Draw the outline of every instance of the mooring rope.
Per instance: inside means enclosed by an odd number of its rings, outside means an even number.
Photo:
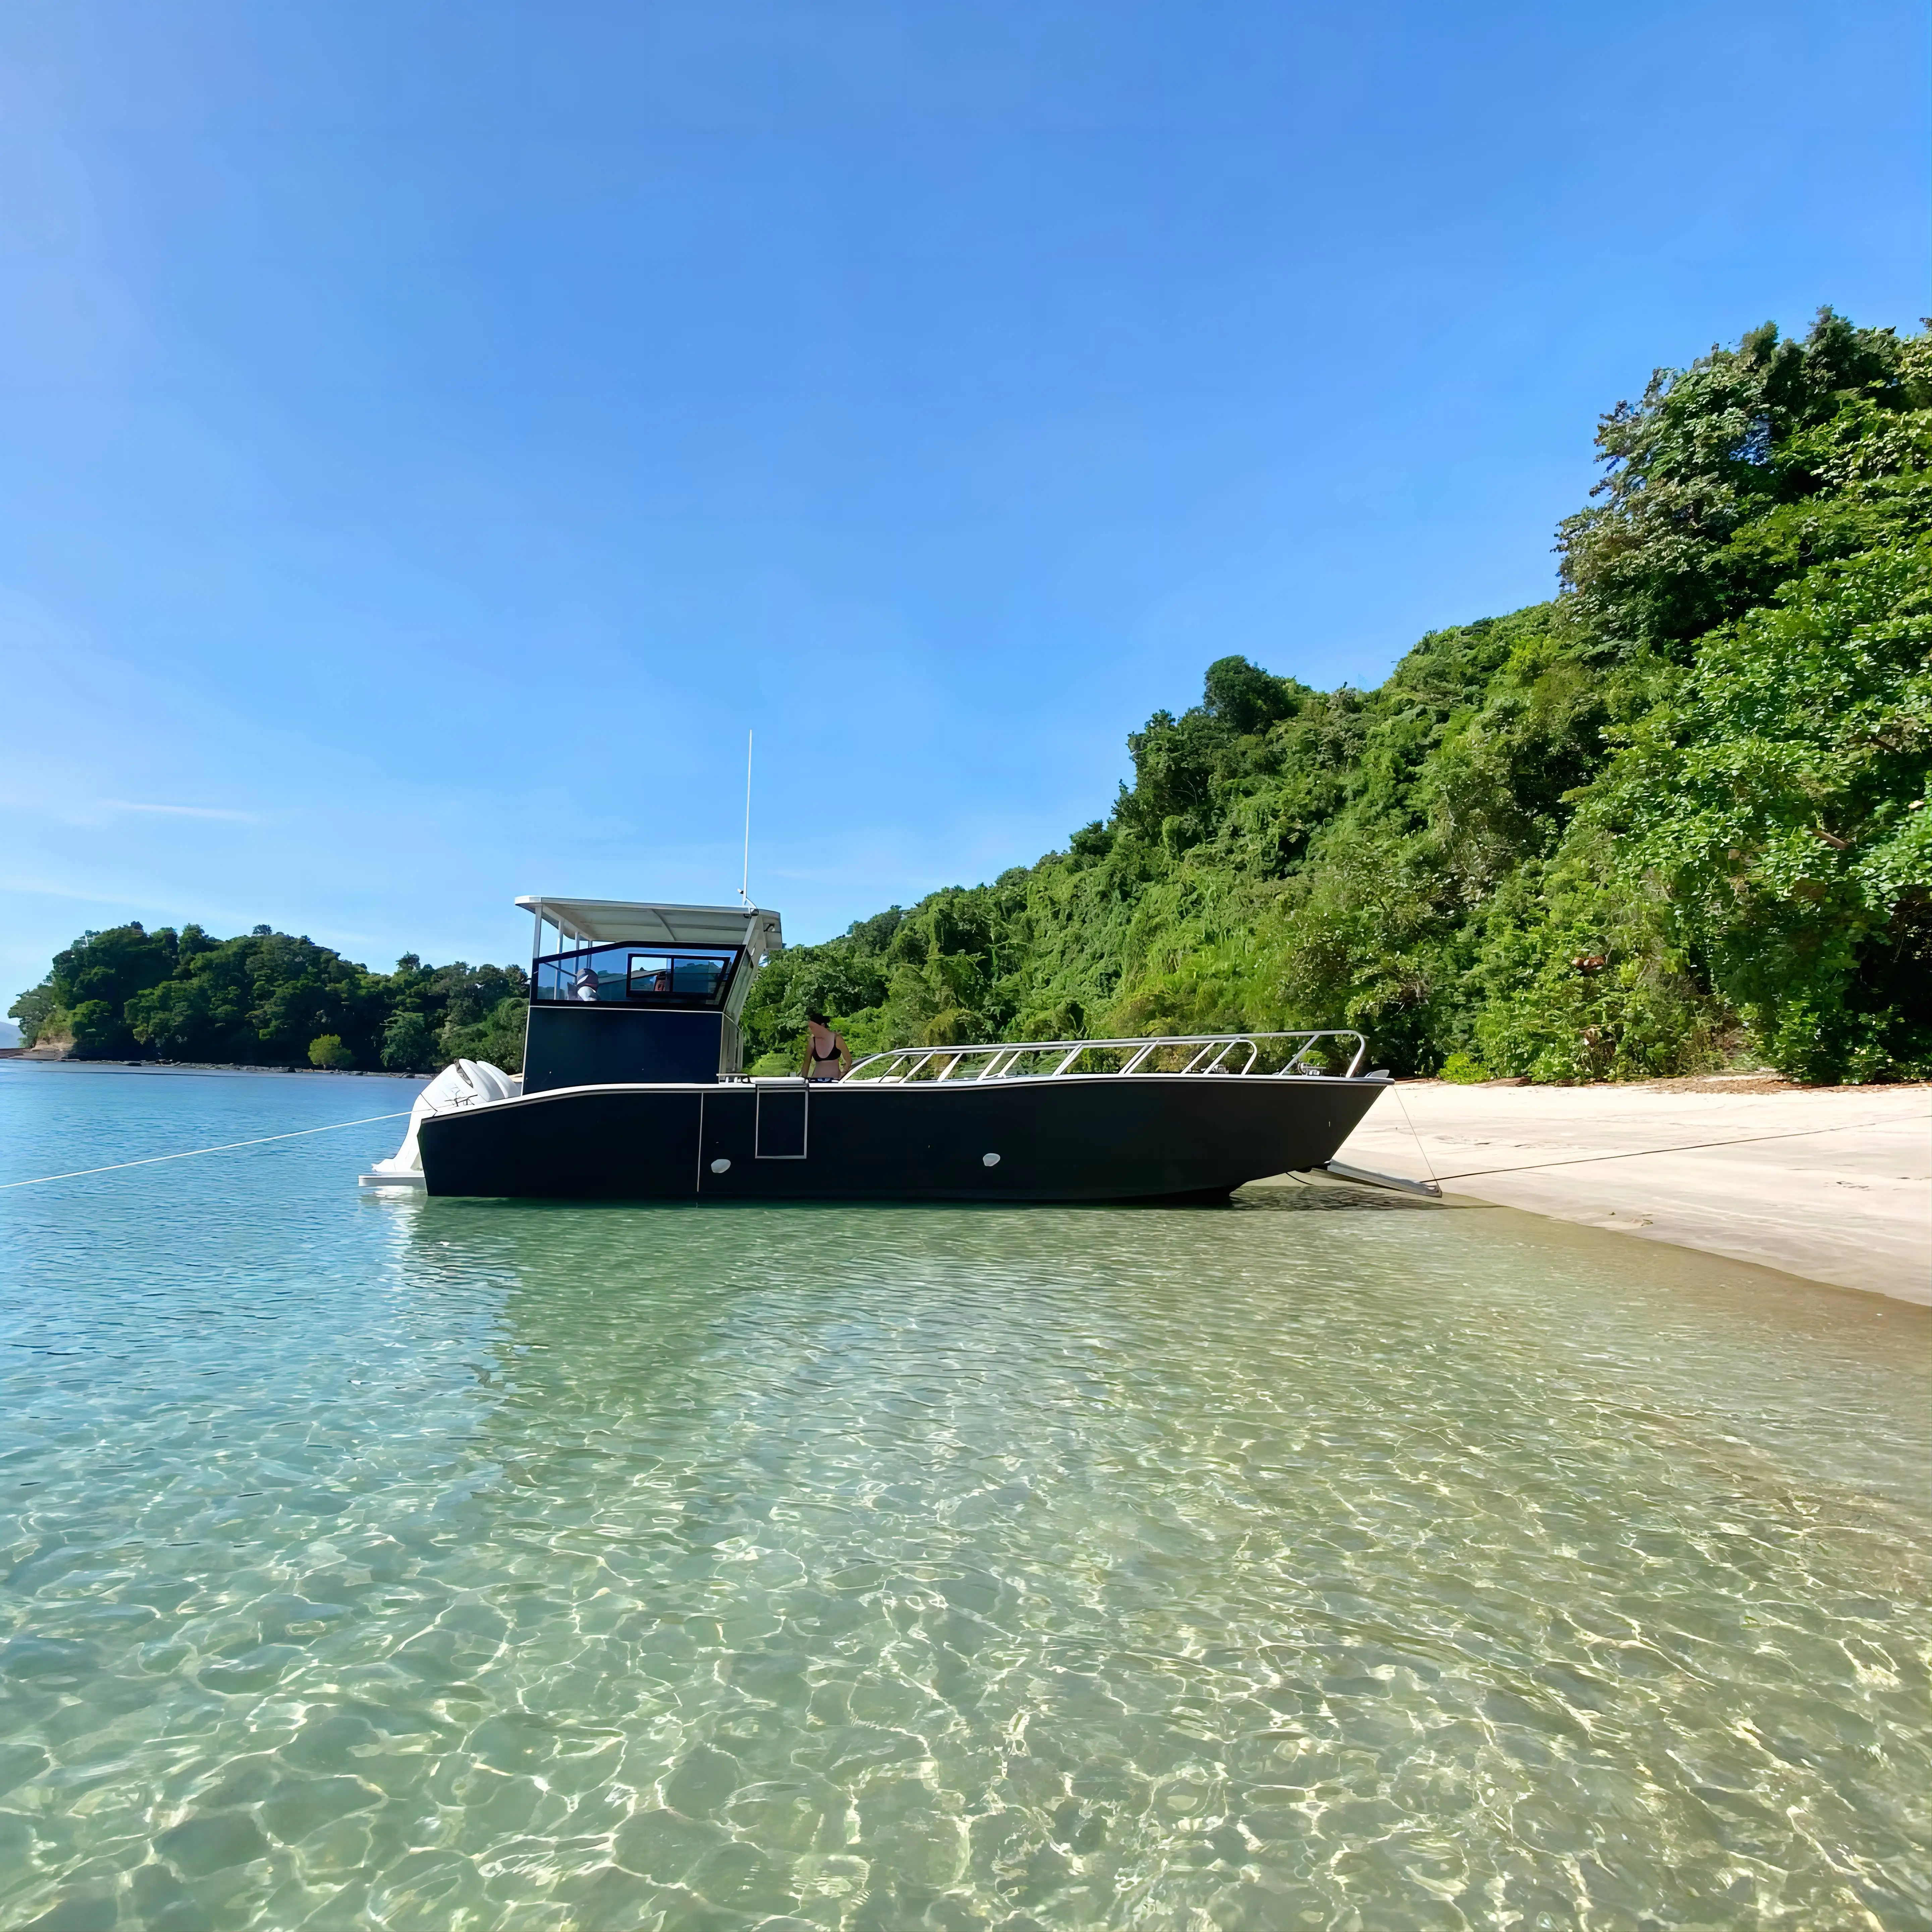
[[[94,1175],[136,1166],[167,1162],[223,1151],[229,1151],[310,1135],[407,1117],[407,1110],[207,1148],[110,1164],[92,1168],[0,1184],[1,1190]]]
[[[1459,1171],[1440,1178],[1447,1180],[1534,1171],[1551,1167],[1650,1157],[1662,1154],[1711,1149],[1797,1138],[1807,1138],[1894,1124],[1898,1120],[1917,1120],[1918,1116],[1900,1115],[1876,1120],[1859,1121],[1820,1128],[1790,1130],[1651,1148],[1639,1148],[1520,1163],[1510,1166]]]
[[[1399,1087],[1392,1080],[1389,1089],[1395,1097],[1424,1168],[1428,1182],[1440,1194],[1440,1186],[1426,1147],[1402,1101]]]

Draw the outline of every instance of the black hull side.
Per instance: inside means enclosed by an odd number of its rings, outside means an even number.
[[[574,1199],[974,1201],[1019,1203],[1216,1198],[1247,1181],[1330,1160],[1388,1083],[1381,1080],[1154,1075],[1009,1080],[996,1083],[826,1084],[808,1090],[731,1084],[613,1086],[554,1090],[425,1120],[418,1136],[427,1190],[430,1195]]]

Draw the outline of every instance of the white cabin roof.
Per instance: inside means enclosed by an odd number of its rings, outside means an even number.
[[[743,947],[753,954],[776,952],[783,944],[779,914],[770,910],[742,906],[694,906],[532,896],[518,898],[516,906],[556,927],[565,941],[584,945],[640,944]]]

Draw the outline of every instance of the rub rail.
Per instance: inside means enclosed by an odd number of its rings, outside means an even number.
[[[1057,1078],[1072,1073],[1121,1076],[1142,1072],[1186,1076],[1310,1077],[1322,1075],[1323,1068],[1304,1064],[1323,1042],[1352,1042],[1353,1048],[1342,1078],[1356,1078],[1367,1052],[1365,1038],[1352,1029],[1310,1031],[1054,1041],[887,1049],[856,1060],[846,1077],[886,1083]],[[1293,1047],[1285,1064],[1261,1074],[1252,1072],[1258,1061]],[[1117,1064],[1100,1064],[1110,1055]]]

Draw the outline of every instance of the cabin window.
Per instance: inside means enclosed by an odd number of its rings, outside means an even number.
[[[684,1007],[722,1006],[737,956],[736,949],[645,948],[625,945],[584,948],[538,958],[532,964],[532,1000],[544,1003],[662,1005]]]
[[[721,990],[730,964],[728,956],[680,952],[632,952],[628,958],[627,980],[628,996],[632,998],[675,995],[710,1002]]]

